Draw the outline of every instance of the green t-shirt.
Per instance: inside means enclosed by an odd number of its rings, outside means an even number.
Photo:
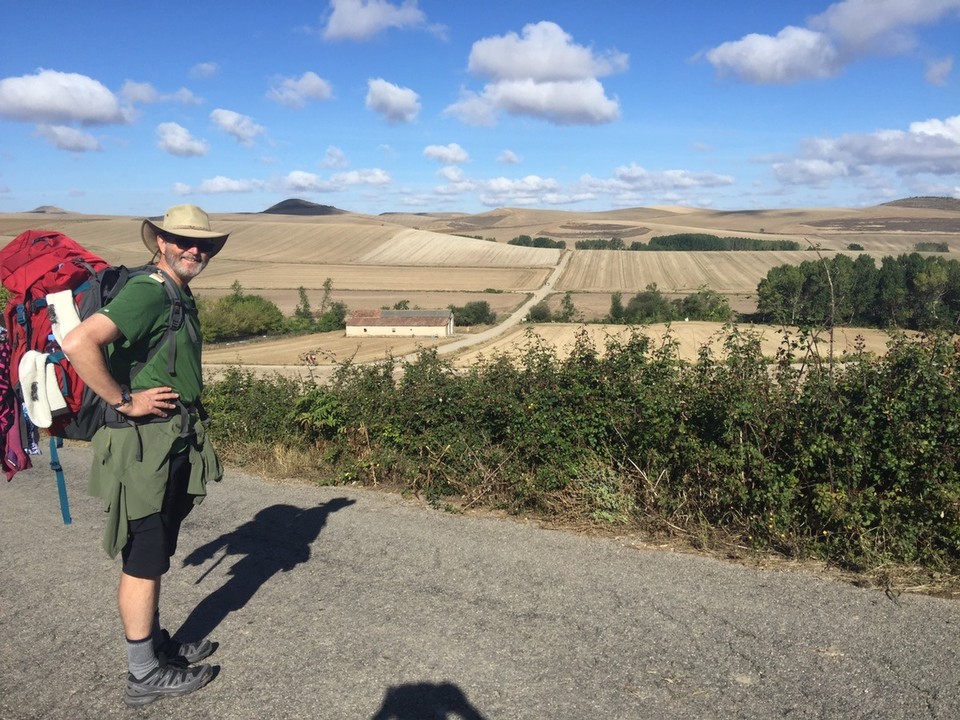
[[[202,389],[201,351],[199,318],[195,301],[190,291],[177,287],[184,310],[184,322],[176,333],[176,358],[174,374],[170,374],[167,367],[171,343],[163,341],[169,326],[171,303],[163,284],[170,282],[157,272],[131,278],[112,301],[99,311],[115,323],[123,336],[111,347],[110,358],[111,372],[117,381],[130,387],[132,391],[168,386],[178,392],[183,403],[189,406],[199,399]],[[153,357],[149,357],[150,350],[159,343],[163,343]]]

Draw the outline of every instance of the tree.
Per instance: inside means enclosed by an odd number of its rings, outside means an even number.
[[[611,323],[622,323],[624,320],[625,312],[622,300],[622,293],[618,291],[611,294],[611,303],[608,318]]]
[[[302,285],[298,290],[299,296],[299,302],[294,311],[294,317],[312,324],[314,319],[309,300],[305,289]]]
[[[332,279],[327,277],[322,285],[323,293],[319,310],[318,315],[322,316],[327,311],[327,307],[329,303],[332,290]]]
[[[472,301],[461,307],[454,306],[452,305],[447,307],[453,312],[455,325],[468,326],[482,324],[494,324],[496,321],[496,315],[492,311],[487,301]]]
[[[317,325],[317,329],[321,332],[328,332],[344,328],[347,312],[347,305],[342,302],[336,301],[331,303],[326,311],[318,318]]]
[[[804,275],[797,266],[789,265],[782,265],[770,269],[766,277],[761,280],[758,286],[758,312],[768,320],[778,323],[792,325],[796,324],[801,307],[801,300],[804,281]]]
[[[572,299],[572,291],[567,291],[564,295],[561,301],[560,311],[556,319],[560,322],[572,322],[577,321],[580,317],[576,309]]]
[[[671,305],[664,297],[655,283],[651,283],[645,289],[630,299],[625,309],[625,319],[630,323],[646,323],[667,322],[675,318]]]
[[[542,300],[531,307],[531,308],[528,314],[528,321],[536,323],[547,323],[552,321],[552,313],[546,301]]]
[[[734,313],[727,298],[714,290],[702,286],[697,292],[687,296],[678,302],[679,315],[685,318],[707,321],[726,322],[733,319]]]

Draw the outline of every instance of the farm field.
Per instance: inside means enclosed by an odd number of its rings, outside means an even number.
[[[291,314],[303,286],[314,309],[318,309],[326,279],[332,281],[330,300],[344,302],[350,310],[390,307],[404,299],[412,308],[433,309],[485,300],[501,318],[515,311],[544,284],[559,262],[562,251],[507,245],[518,234],[566,241],[570,260],[560,278],[549,288],[548,305],[555,310],[568,290],[578,312],[587,320],[602,318],[609,310],[611,292],[620,292],[627,298],[654,282],[669,299],[706,287],[726,295],[734,309],[747,313],[755,309],[757,284],[773,266],[818,259],[813,251],[695,252],[631,252],[573,250],[575,240],[620,237],[627,242],[682,232],[798,241],[802,247],[816,246],[824,256],[847,251],[854,242],[875,258],[912,252],[917,242],[944,242],[949,247],[943,258],[960,258],[960,200],[916,199],[857,209],[802,209],[725,212],[676,207],[631,208],[598,212],[504,208],[473,215],[458,213],[386,213],[374,216],[333,210],[322,214],[230,213],[211,215],[214,226],[232,233],[226,248],[191,286],[200,297],[221,297],[238,281],[245,292],[260,294]],[[0,215],[0,244],[31,227],[63,231],[112,263],[134,265],[148,261],[139,235],[142,218],[76,214],[46,207],[42,211]],[[285,340],[230,349],[209,347],[208,362],[232,362],[238,356],[255,365],[268,356],[272,365],[295,365],[311,341]],[[356,340],[326,338],[321,342],[330,358],[381,357],[388,349],[396,355],[411,352],[415,347],[387,346],[366,338],[359,349]],[[682,346],[694,348],[713,332],[696,324],[677,324],[672,329]],[[537,330],[556,343],[567,343],[564,326],[542,326]],[[497,342],[515,342],[517,331]]]
[[[573,347],[578,336],[584,332],[601,354],[609,338],[625,338],[633,329],[625,326],[592,324],[588,325],[553,323],[537,325],[527,325],[512,329],[493,342],[460,354],[455,361],[456,366],[468,367],[482,357],[497,355],[514,355],[521,352],[533,342],[541,342],[556,349],[558,356],[565,357]],[[692,321],[647,326],[638,330],[652,341],[654,347],[673,340],[678,344],[678,355],[684,360],[695,361],[702,346],[709,346],[716,355],[722,355],[722,341],[725,336],[723,323]],[[871,329],[837,328],[834,335],[834,352],[839,354],[853,350],[861,337],[866,351],[880,355],[884,354],[889,336],[882,331]],[[742,325],[737,329],[745,333],[756,332],[760,337],[760,346],[764,356],[774,357],[783,339],[782,328],[770,326]],[[825,358],[829,352],[829,336],[823,335],[816,341],[816,351]]]
[[[442,346],[469,337],[469,333],[443,339],[405,338],[347,338],[343,332],[332,332],[298,337],[208,346],[204,351],[204,365],[240,365],[262,370],[298,368],[296,374],[303,375],[308,366],[303,354],[316,353],[318,366],[331,366],[347,360],[359,363],[381,360],[389,355],[399,357],[413,353],[422,347],[438,347],[443,355]],[[510,329],[496,339],[457,353],[453,359],[454,366],[467,367],[481,359],[499,355],[516,355],[535,341],[556,348],[558,355],[563,358],[573,346],[578,335],[584,332],[601,352],[608,338],[624,337],[633,329],[617,325],[551,323],[547,324],[523,324]],[[722,354],[723,323],[689,321],[669,325],[657,324],[638,329],[658,346],[669,339],[678,343],[678,355],[685,360],[694,361],[701,347],[709,345],[715,353]],[[836,328],[834,336],[834,353],[851,352],[861,339],[866,351],[880,355],[885,352],[889,336],[883,331],[872,329]],[[771,358],[775,355],[783,337],[781,327],[742,325],[737,328],[743,332],[755,332],[760,335],[762,352]],[[819,339],[817,350],[823,357],[829,353],[829,336],[823,335]]]

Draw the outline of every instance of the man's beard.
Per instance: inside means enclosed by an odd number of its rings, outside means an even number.
[[[174,246],[168,246],[163,256],[166,263],[184,283],[188,282],[198,275],[206,266],[209,262],[209,258],[203,259],[201,255],[196,262],[184,262],[183,257],[186,253],[182,252],[178,253],[174,251]]]

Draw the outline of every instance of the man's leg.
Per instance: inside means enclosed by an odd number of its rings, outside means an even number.
[[[214,676],[210,665],[187,667],[162,662],[155,649],[153,627],[157,616],[162,576],[169,568],[169,556],[162,517],[159,513],[140,519],[130,521],[130,538],[123,551],[123,567],[118,588],[118,607],[125,635],[129,669],[124,700],[127,705],[141,706],[162,697],[185,695],[202,687]]]
[[[139,640],[151,637],[154,619],[158,608],[162,577],[143,578],[137,577],[121,572],[118,593],[118,606],[121,620],[126,637],[130,640]]]

